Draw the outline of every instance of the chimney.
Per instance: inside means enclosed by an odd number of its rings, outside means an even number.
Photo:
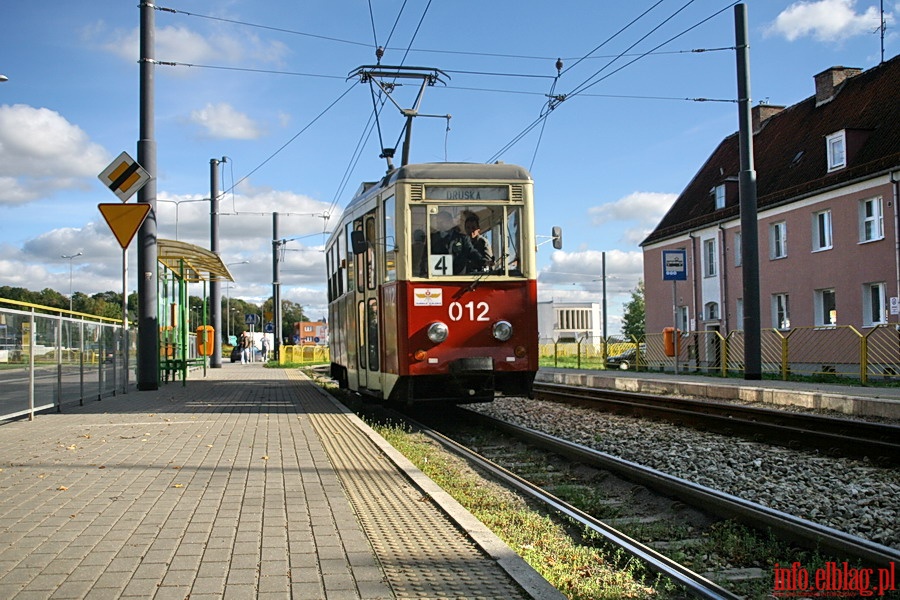
[[[782,111],[786,107],[782,106],[763,104],[762,103],[751,108],[752,128],[753,134],[757,133],[761,130],[763,125],[769,118]]]
[[[835,96],[837,88],[846,80],[862,72],[860,68],[853,68],[838,66],[834,66],[814,76],[815,81],[816,103],[817,107],[830,101]]]

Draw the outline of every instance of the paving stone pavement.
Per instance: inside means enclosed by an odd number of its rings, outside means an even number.
[[[221,369],[192,373],[187,385],[169,382],[155,391],[132,392],[24,420],[0,423],[0,597],[18,600],[140,598],[160,600],[253,599],[503,598],[562,597],[506,546],[477,530],[480,524],[461,526],[466,517],[444,518],[456,509],[421,500],[443,494],[433,483],[418,481],[413,466],[398,468],[403,460],[379,438],[332,402],[316,386],[295,372],[227,362]],[[406,528],[393,525],[383,517],[405,510]],[[430,534],[427,548],[409,532]]]

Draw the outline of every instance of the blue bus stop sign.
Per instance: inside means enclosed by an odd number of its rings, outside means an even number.
[[[687,279],[686,266],[686,250],[662,250],[663,274],[663,281],[683,281]]]

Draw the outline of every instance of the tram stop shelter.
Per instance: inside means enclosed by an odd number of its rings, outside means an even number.
[[[205,376],[209,358],[215,349],[215,336],[220,334],[208,322],[209,317],[207,289],[207,281],[234,281],[233,277],[219,256],[210,251],[195,245],[175,240],[157,239],[158,261],[162,266],[158,282],[158,318],[160,326],[160,342],[159,381],[174,381],[179,374],[185,386],[189,368],[203,368]],[[190,311],[188,289],[189,283],[203,283],[201,323],[194,332],[190,331]]]

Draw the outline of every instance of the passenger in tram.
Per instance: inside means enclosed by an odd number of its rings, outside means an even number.
[[[467,266],[468,272],[479,272],[484,270],[493,264],[493,258],[491,255],[488,242],[481,234],[481,230],[479,218],[475,213],[470,212],[466,215],[464,223],[464,228],[472,243],[474,251]]]

